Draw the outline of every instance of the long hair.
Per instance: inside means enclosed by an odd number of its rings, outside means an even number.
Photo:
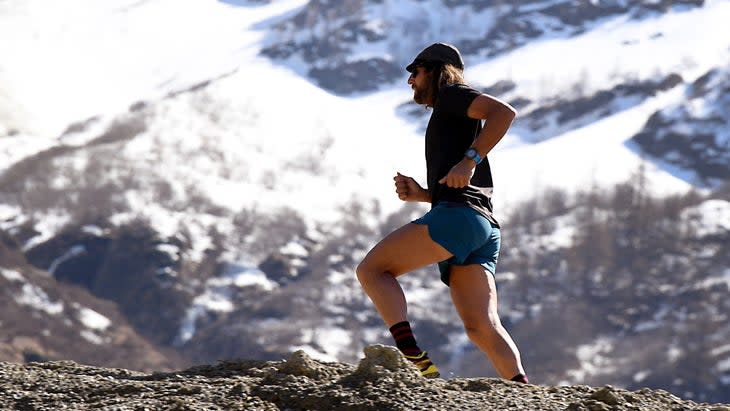
[[[440,91],[442,87],[454,84],[465,84],[465,81],[462,70],[450,64],[438,64],[434,65],[425,65],[426,70],[431,73],[431,83],[426,95],[426,107],[434,107],[436,103]]]

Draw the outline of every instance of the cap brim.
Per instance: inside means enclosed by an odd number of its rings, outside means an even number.
[[[424,62],[423,60],[419,59],[415,59],[414,61],[407,66],[406,67],[406,71],[411,72],[413,72],[416,68],[416,67]]]

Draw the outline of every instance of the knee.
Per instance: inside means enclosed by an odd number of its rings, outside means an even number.
[[[358,280],[358,281],[362,283],[367,276],[367,268],[364,263],[364,261],[358,264],[355,271],[356,276]]]
[[[389,274],[388,273],[376,266],[370,263],[366,257],[356,268],[356,276],[361,285],[365,285],[372,282],[377,280],[380,276]]]
[[[372,280],[374,271],[372,267],[368,263],[366,260],[361,261],[356,268],[356,276],[361,285],[365,285],[367,283]]]
[[[466,320],[464,322],[464,328],[468,336],[475,336],[488,337],[499,334],[499,331],[502,326],[499,316],[490,314],[490,315],[481,316],[478,318]]]

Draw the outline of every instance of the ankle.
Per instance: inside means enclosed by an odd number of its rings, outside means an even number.
[[[417,356],[423,352],[418,346],[410,325],[408,321],[402,321],[390,327],[389,330],[393,337],[397,347],[405,356]]]
[[[511,381],[513,381],[528,384],[529,382],[529,381],[526,375],[521,373],[511,378]]]

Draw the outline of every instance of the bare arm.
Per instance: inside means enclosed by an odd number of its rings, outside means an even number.
[[[489,153],[504,136],[511,125],[516,115],[515,109],[508,104],[496,98],[486,94],[481,94],[474,99],[467,111],[467,115],[471,118],[488,120],[472,145],[483,159]],[[451,169],[448,174],[441,179],[439,183],[446,184],[450,187],[460,188],[468,185],[473,175],[476,164],[473,160],[464,158]]]
[[[394,178],[396,189],[399,199],[404,201],[419,202],[430,202],[431,198],[430,193],[422,187],[411,177],[403,175],[398,172]]]
[[[468,116],[475,119],[483,119],[488,120],[486,124],[472,146],[477,150],[481,157],[485,157],[496,145],[504,136],[511,125],[516,115],[515,109],[508,104],[486,94],[482,94],[474,99],[467,111]]]

